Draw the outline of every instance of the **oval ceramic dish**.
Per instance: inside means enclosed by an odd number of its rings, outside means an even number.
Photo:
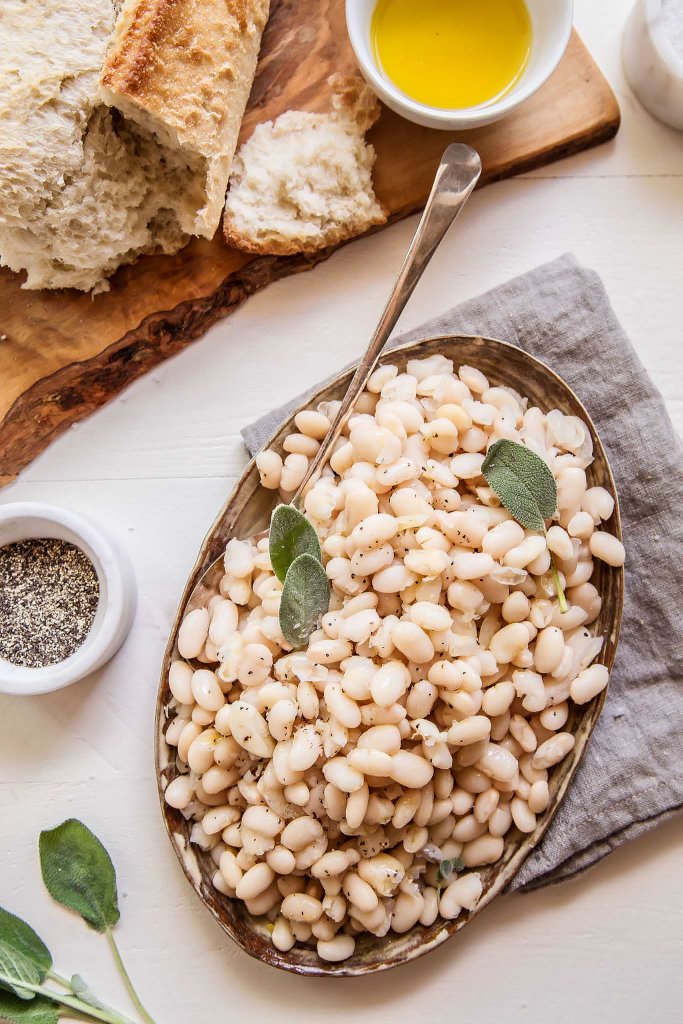
[[[606,692],[580,708],[573,706],[567,728],[577,736],[576,746],[550,777],[551,800],[534,833],[525,836],[515,829],[508,832],[504,854],[498,863],[482,869],[483,895],[475,910],[449,922],[438,919],[431,927],[415,926],[409,933],[378,939],[366,935],[357,940],[354,956],[341,963],[324,963],[313,950],[295,948],[285,954],[272,946],[265,922],[251,918],[243,904],[223,896],[212,887],[211,878],[215,867],[209,855],[189,844],[191,826],[178,811],[166,805],[162,791],[176,773],[175,751],[165,743],[165,731],[169,722],[164,709],[171,696],[167,683],[170,660],[177,655],[176,642],[178,629],[197,581],[223,550],[230,537],[246,537],[266,527],[278,493],[261,488],[258,472],[252,459],[205,539],[183,595],[164,657],[156,713],[156,765],[160,799],[166,828],[186,877],[225,932],[250,955],[280,969],[311,976],[355,976],[388,969],[421,956],[461,930],[505,888],[545,832],[566,791],[602,709]],[[592,432],[595,461],[588,471],[589,485],[602,485],[616,497],[614,482],[604,448],[584,407],[568,386],[544,364],[519,349],[504,342],[479,337],[449,336],[432,338],[386,352],[381,362],[394,362],[403,367],[409,358],[441,353],[454,360],[456,366],[464,363],[481,369],[493,384],[510,385],[544,410],[554,408],[582,418]],[[601,612],[593,627],[606,639],[598,660],[612,669],[623,608],[623,571],[597,561],[593,580],[603,598]],[[315,406],[319,401],[342,397],[353,371],[347,369],[312,395],[302,407]],[[292,425],[294,411],[269,443],[278,449]],[[618,503],[607,526],[609,532],[621,538]]]

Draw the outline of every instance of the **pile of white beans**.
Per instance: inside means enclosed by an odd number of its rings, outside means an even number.
[[[481,371],[438,356],[409,361],[405,372],[385,364],[374,373],[322,476],[305,496],[304,509],[319,535],[331,591],[331,605],[304,651],[293,652],[281,634],[278,615],[282,586],[271,569],[267,539],[255,545],[234,539],[227,544],[220,593],[184,618],[178,636],[179,659],[170,666],[167,743],[177,749],[177,773],[165,790],[165,801],[194,822],[190,839],[213,858],[217,891],[243,901],[251,915],[263,915],[277,950],[313,944],[323,961],[341,961],[352,955],[358,934],[400,933],[475,909],[483,888],[478,868],[498,861],[511,827],[530,834],[549,803],[549,773],[574,748],[568,701],[583,705],[606,688],[609,672],[594,661],[603,643],[589,628],[598,616],[602,598],[590,581],[596,557],[615,567],[624,562],[624,546],[599,526],[613,514],[614,500],[603,487],[587,487],[586,470],[593,458],[590,433],[581,421],[555,410],[545,414],[510,388],[491,386]],[[509,516],[480,473],[486,449],[502,436],[525,444],[547,462],[558,484],[558,514],[545,535],[527,532]],[[279,488],[284,501],[298,488],[338,406],[330,401],[295,417],[296,430],[284,440],[284,456],[267,449],[256,460],[264,488]],[[553,555],[570,608],[561,614],[549,570]],[[441,885],[439,861],[460,857],[466,870]]]

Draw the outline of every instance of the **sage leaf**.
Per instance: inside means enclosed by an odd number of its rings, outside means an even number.
[[[527,529],[543,532],[545,528],[545,521],[555,513],[557,505],[557,490],[554,478],[546,463],[526,446],[504,438],[494,443],[489,450],[482,466],[482,473],[505,507],[519,523]]]
[[[0,979],[0,987],[7,988],[22,1000],[33,1000],[36,994],[21,985],[22,981],[34,985],[41,985],[52,965],[52,958],[50,952],[38,935],[26,922],[0,907]]]
[[[45,885],[54,900],[79,914],[91,928],[102,933],[118,922],[120,915],[118,905],[115,870],[109,855],[97,837],[77,819],[69,819],[54,829],[41,832],[39,842],[41,869]]]
[[[56,1006],[45,997],[39,995],[29,1001],[21,999],[7,991],[0,990],[0,1021],[12,1024],[58,1024],[59,1016]]]
[[[107,1011],[108,1007],[96,998],[92,991],[82,977],[75,973],[70,980],[70,986],[74,995],[83,1002],[98,1009]]]
[[[280,604],[279,617],[280,627],[285,638],[293,647],[298,648],[303,646],[314,629],[320,617],[329,608],[329,582],[321,562],[309,553],[303,553],[293,561],[287,572]]]
[[[440,890],[443,885],[447,885],[453,880],[453,876],[464,869],[465,865],[463,860],[459,856],[451,859],[441,859],[437,875],[438,887]]]
[[[297,557],[306,552],[322,563],[322,558],[320,543],[314,528],[304,514],[290,504],[280,504],[272,513],[269,538],[269,553],[272,566],[277,578],[284,583],[288,570]]]

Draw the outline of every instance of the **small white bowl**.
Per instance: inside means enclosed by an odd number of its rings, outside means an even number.
[[[100,587],[99,602],[91,630],[80,648],[66,660],[57,664],[40,668],[18,666],[0,658],[0,692],[15,695],[34,695],[58,690],[90,674],[109,660],[122,644],[131,626],[136,606],[136,587],[134,573],[128,557],[111,538],[80,516],[68,510],[42,503],[22,502],[0,505],[0,547],[31,538],[58,538],[72,543],[81,549],[92,562],[97,572]]]
[[[532,24],[532,41],[529,61],[518,82],[499,100],[474,107],[455,109],[436,108],[411,99],[390,80],[377,65],[371,46],[371,19],[377,0],[346,0],[346,19],[350,40],[363,75],[382,101],[394,111],[407,119],[423,126],[447,130],[456,130],[477,127],[490,123],[510,113],[541,87],[557,66],[563,55],[571,34],[573,19],[573,0],[525,0]]]
[[[683,59],[676,50],[665,28],[662,6],[662,0],[637,0],[625,25],[622,43],[622,60],[625,74],[631,88],[644,107],[659,120],[678,130],[683,130]]]

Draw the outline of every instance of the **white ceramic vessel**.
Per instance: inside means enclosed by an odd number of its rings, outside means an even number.
[[[398,88],[383,72],[376,63],[371,44],[371,19],[377,0],[346,0],[346,18],[350,40],[363,75],[382,101],[393,110],[409,120],[427,127],[454,130],[477,127],[493,122],[510,113],[541,87],[557,66],[564,53],[570,37],[573,19],[573,0],[525,0],[532,23],[532,41],[530,58],[526,68],[515,86],[497,101],[470,108],[448,109],[432,107],[413,100]]]
[[[679,130],[683,130],[683,59],[676,50],[665,26],[662,0],[637,0],[625,26],[622,43],[622,57],[625,75],[634,93],[645,108],[661,121]]]
[[[136,605],[136,587],[133,569],[127,556],[110,537],[77,514],[65,509],[41,503],[26,502],[0,505],[0,547],[29,538],[59,538],[77,545],[92,562],[97,572],[100,590],[99,603],[92,627],[82,646],[69,658],[55,665],[42,668],[26,668],[0,659],[0,693],[20,695],[36,695],[60,689],[90,674],[111,658],[121,645],[131,627]]]

